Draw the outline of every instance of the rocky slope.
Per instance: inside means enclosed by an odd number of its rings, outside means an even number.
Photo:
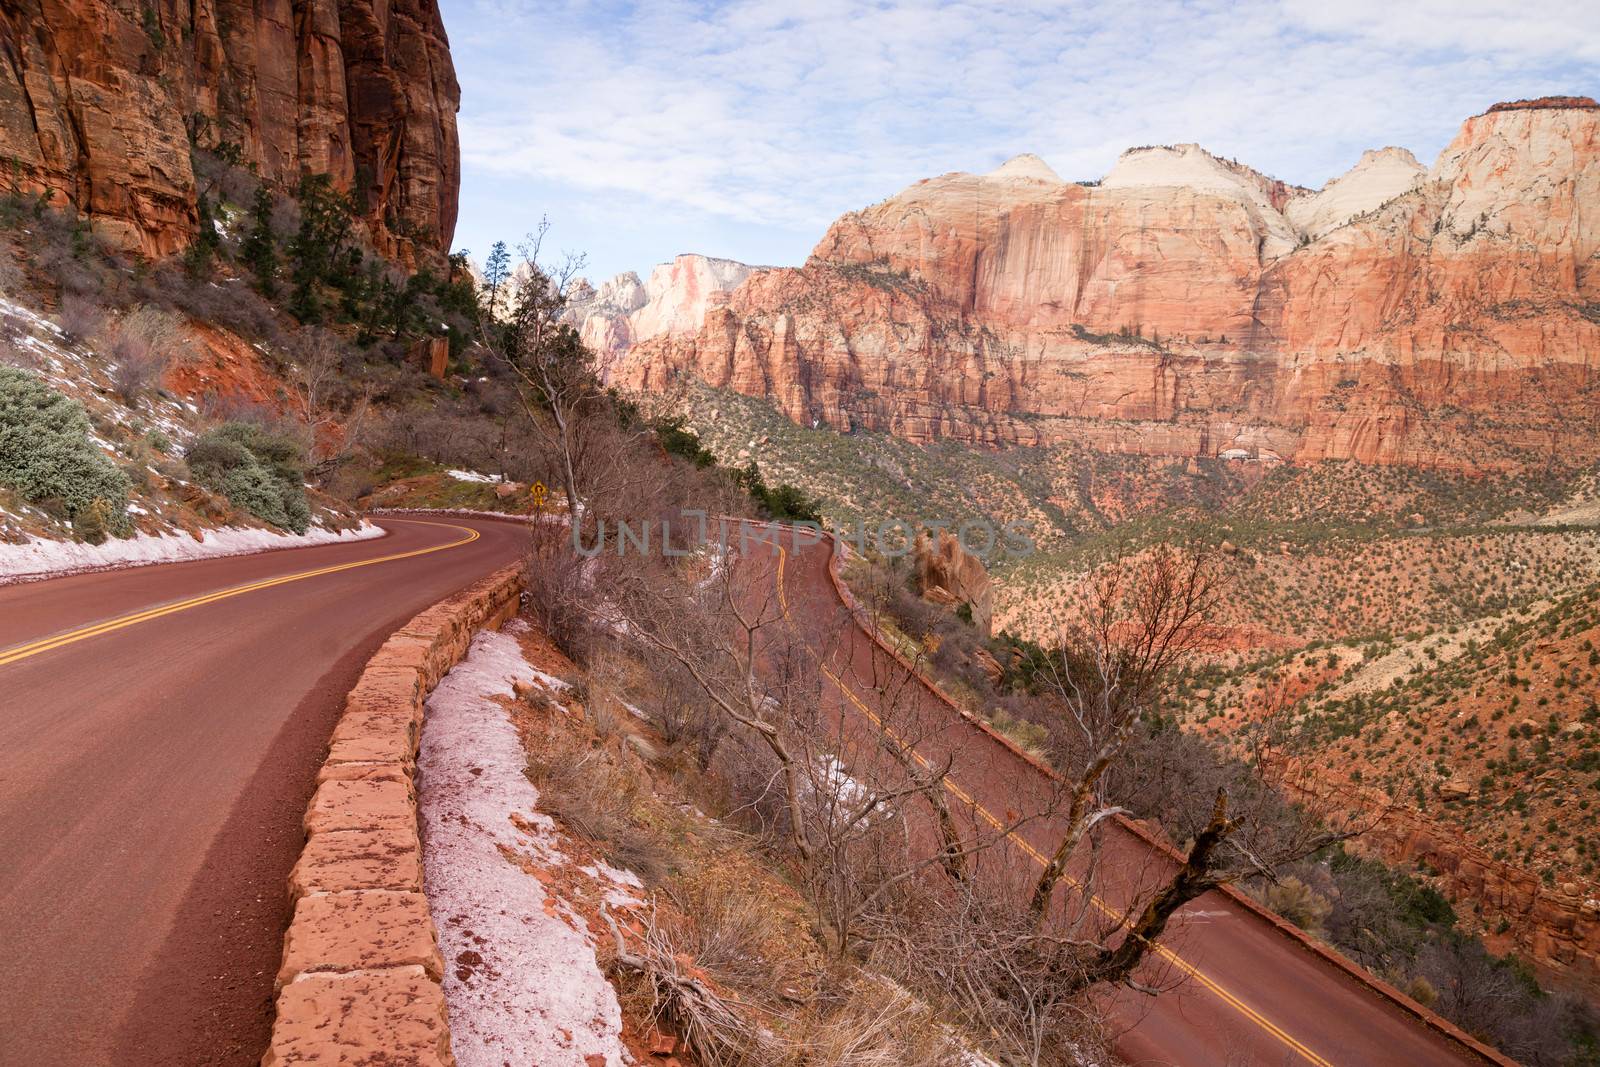
[[[231,143],[270,181],[287,188],[305,171],[327,174],[362,207],[379,250],[407,261],[446,251],[456,221],[459,167],[455,111],[459,94],[440,13],[434,0],[197,0],[193,3],[112,4],[109,0],[20,0],[0,10],[0,157],[11,162],[6,180],[78,207],[116,244],[152,255],[166,255],[186,247],[195,231],[197,189],[189,149]]]
[[[1550,976],[1576,978],[1593,989],[1600,981],[1600,891],[1595,850],[1600,814],[1591,802],[1600,766],[1600,714],[1593,695],[1600,675],[1600,615],[1590,564],[1565,575],[1529,576],[1523,587],[1544,593],[1508,611],[1484,615],[1464,625],[1414,630],[1410,635],[1313,648],[1201,680],[1205,688],[1187,687],[1180,700],[1190,726],[1227,735],[1246,720],[1277,714],[1316,760],[1323,779],[1371,811],[1395,809],[1355,847],[1425,866],[1470,922],[1504,948],[1514,948]],[[1456,556],[1482,555],[1470,546]]]
[[[1192,145],[1132,148],[1100,183],[1065,183],[1035,157],[1021,157],[986,175],[958,173],[924,181],[833,224],[803,268],[757,271],[705,310],[697,332],[685,330],[699,304],[653,336],[588,333],[616,353],[613,378],[634,390],[661,390],[681,374],[770,400],[797,423],[886,430],[919,443],[944,438],[987,444],[1077,443],[1110,452],[1271,460],[1337,458],[1464,468],[1514,468],[1532,462],[1586,461],[1600,455],[1600,397],[1593,354],[1600,349],[1600,213],[1584,209],[1600,203],[1600,109],[1590,100],[1564,98],[1497,106],[1469,120],[1427,172],[1401,149],[1368,152],[1350,172],[1318,191],[1289,186]]]

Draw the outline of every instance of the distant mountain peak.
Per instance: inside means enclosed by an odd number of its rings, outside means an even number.
[[[1000,166],[989,172],[984,177],[1001,179],[1045,181],[1054,184],[1064,184],[1063,179],[1038,155],[1031,153],[1024,153],[1012,157]]]

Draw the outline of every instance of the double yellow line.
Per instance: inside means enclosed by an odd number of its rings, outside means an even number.
[[[451,524],[414,520],[391,520],[433,526],[459,531],[466,536],[445,544],[279,576],[221,590],[165,605],[121,616],[0,651],[0,668],[52,650],[179,612],[249,593],[289,583],[368,566],[416,557],[459,547],[480,539],[477,530]]]
[[[1201,985],[1261,1029],[1316,1067],[1334,1067],[1333,1063],[1307,1047],[1171,949],[1157,941],[1149,945],[1157,956]],[[1005,825],[947,774],[941,779],[947,790],[1042,868],[1049,865],[1050,860],[1023,837]],[[933,769],[930,761],[903,739],[860,699],[850,686],[824,663],[820,654],[801,638],[823,673],[855,707],[886,735],[909,750],[917,763],[925,769]],[[786,621],[792,625],[784,576],[788,552],[778,544],[779,561],[776,585],[781,609]],[[1097,895],[1090,892],[1087,899],[1100,913],[1126,927],[1127,923],[1121,912],[1113,908]],[[1062,878],[1072,888],[1082,891],[1086,888],[1069,875]]]

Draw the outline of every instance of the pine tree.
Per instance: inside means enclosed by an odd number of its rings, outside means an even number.
[[[272,197],[264,182],[257,189],[251,212],[252,225],[241,247],[241,257],[255,275],[258,289],[270,298],[276,294],[276,279],[278,266],[276,242],[271,223]]]
[[[185,254],[185,265],[191,276],[200,277],[207,272],[214,254],[220,243],[209,196],[202,192],[197,198],[197,228],[194,240]]]
[[[496,241],[485,263],[483,289],[486,300],[487,317],[493,322],[496,318],[502,290],[510,275],[510,254],[504,241]]]
[[[302,177],[298,196],[301,213],[300,226],[289,247],[294,288],[289,309],[303,322],[319,322],[322,315],[321,287],[335,280],[347,265],[344,246],[351,233],[353,206],[348,196],[333,188],[330,177],[325,174],[307,174]]]

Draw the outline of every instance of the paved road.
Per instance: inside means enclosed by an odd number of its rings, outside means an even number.
[[[1443,1036],[1224,894],[1213,892],[1194,901],[1171,925],[1158,957],[1141,977],[1149,983],[1175,987],[1155,999],[1127,989],[1114,995],[1113,1014],[1126,1028],[1116,1042],[1119,1055],[1138,1067],[1173,1064],[1195,1067],[1295,1064],[1415,1067],[1494,1062],[1462,1042]],[[791,547],[768,566],[783,610],[797,633],[822,658],[827,686],[845,713],[866,724],[883,710],[884,692],[910,695],[895,697],[894,724],[935,767],[950,761],[952,790],[963,805],[1009,823],[1008,813],[1045,809],[1046,779],[1037,769],[967,720],[895,664],[849,618],[828,575],[829,546],[795,547]],[[1172,861],[1127,830],[1116,829],[1106,835],[1096,890],[1118,915],[1137,894],[1165,877]],[[1007,844],[1013,866],[1035,878],[1055,840],[1048,822],[1021,827]]]
[[[288,916],[285,881],[302,843],[299,821],[336,716],[368,655],[415,612],[518,557],[527,528],[488,520],[380,520],[389,536],[370,541],[68,577],[0,588],[0,1063],[6,1066],[254,1064],[266,1046],[273,982]],[[251,590],[197,604],[191,601],[243,585]],[[148,617],[118,627],[133,612]]]

